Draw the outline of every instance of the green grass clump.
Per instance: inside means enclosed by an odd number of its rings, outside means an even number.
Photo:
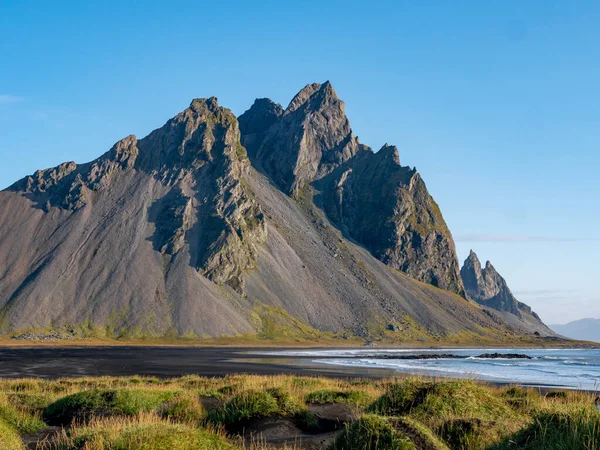
[[[202,406],[197,396],[189,394],[178,396],[173,400],[166,403],[163,407],[162,412],[162,416],[173,420],[177,422],[190,423],[198,423],[206,418],[206,412]]]
[[[389,418],[371,414],[363,416],[356,421],[348,425],[342,434],[337,438],[335,442],[331,447],[332,450],[417,450],[417,448],[404,433],[395,428]]]
[[[19,402],[11,401],[9,397],[0,395],[0,420],[21,434],[30,434],[41,430],[46,427],[46,424],[39,418],[39,412],[22,406]]]
[[[342,403],[352,405],[361,406],[365,406],[372,401],[371,397],[365,392],[360,390],[346,390],[344,391],[328,389],[323,389],[309,393],[305,396],[305,400],[307,403],[320,404]]]
[[[394,426],[410,438],[411,442],[415,444],[418,449],[423,450],[449,450],[449,447],[444,443],[427,427],[423,424],[409,417],[403,416],[394,421]]]
[[[252,419],[274,416],[292,416],[300,413],[306,408],[301,404],[290,393],[286,392],[279,388],[273,388],[265,391],[255,390],[246,391],[232,397],[225,405],[209,414],[208,418],[210,422],[224,425],[228,427],[237,427],[247,422]]]
[[[0,449],[13,450],[21,450],[25,448],[24,444],[21,440],[18,432],[14,428],[4,421],[5,420],[0,419]]]
[[[509,406],[521,412],[528,412],[539,405],[540,395],[534,390],[515,386],[509,388],[502,392],[501,396]]]
[[[557,410],[549,410],[541,411],[536,415],[532,424],[509,437],[499,444],[489,448],[495,450],[513,449],[526,450],[559,450],[582,449],[589,450],[600,449],[600,413],[594,406],[576,407],[571,406]]]
[[[204,450],[232,450],[236,448],[228,443],[224,437],[212,431],[183,424],[179,424],[159,419],[155,416],[142,416],[132,418],[108,418],[96,420],[85,426],[74,427],[68,431],[64,431],[61,437],[50,446],[51,450]]]
[[[0,419],[22,434],[30,434],[35,433],[47,427],[47,425],[36,415],[31,414],[26,411],[15,408],[8,408],[0,407]]]
[[[306,409],[305,405],[303,404],[295,397],[289,392],[279,387],[267,389],[267,393],[275,398],[277,402],[278,413],[281,415],[291,415],[300,413]]]
[[[565,391],[551,391],[547,393],[545,397],[548,399],[552,399],[567,400],[568,397]]]
[[[472,449],[483,448],[485,443],[496,442],[506,435],[517,430],[524,425],[526,419],[500,396],[493,393],[491,389],[468,380],[428,381],[416,378],[389,385],[385,394],[369,408],[372,412],[389,416],[410,416],[425,425],[443,439],[451,448]]]
[[[423,418],[427,418],[432,416],[445,417],[477,418],[484,420],[498,420],[516,417],[516,413],[499,398],[495,396],[487,389],[471,381],[459,380],[457,381],[446,381],[435,383],[427,392],[421,403],[413,408],[412,413]]]
[[[241,422],[254,418],[266,417],[278,412],[278,408],[277,399],[266,392],[253,390],[239,394],[235,396],[220,408],[210,413],[208,418],[211,422],[228,426],[235,425]]]
[[[374,404],[370,406],[369,411],[382,415],[393,416],[400,416],[408,414],[414,407],[422,403],[427,394],[433,388],[433,383],[424,381],[414,378],[410,378],[400,383],[393,383],[387,386],[385,394],[378,399]]]
[[[42,410],[51,403],[54,396],[47,393],[40,393],[18,392],[20,393],[15,393],[8,396],[9,402],[30,410]]]
[[[146,411],[153,411],[176,396],[176,392],[172,391],[150,390],[108,390],[94,389],[76,393],[62,398],[51,404],[44,411],[44,418],[49,424],[68,425],[75,419],[82,420],[87,420],[92,416],[131,415]]]

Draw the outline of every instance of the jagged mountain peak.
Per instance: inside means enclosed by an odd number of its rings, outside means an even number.
[[[212,96],[208,98],[194,98],[190,103],[189,108],[195,111],[200,112],[207,109],[215,114],[219,109],[218,98],[213,96]]]
[[[400,159],[398,148],[394,145],[388,145],[386,142],[382,147],[377,153],[381,159],[388,159],[392,161],[396,165],[401,166]]]
[[[332,102],[339,103],[343,114],[343,103],[338,97],[336,92],[330,82],[326,80],[323,84],[317,83],[308,84],[296,94],[289,104],[285,111],[285,114],[290,114],[302,107],[311,108],[312,110],[316,110],[327,105]]]
[[[315,83],[305,86],[293,99],[280,117],[269,115],[273,122],[266,132],[261,130],[262,123],[259,118],[263,115],[259,111],[250,109],[240,117],[244,132],[242,140],[255,164],[270,176],[273,181],[285,192],[295,197],[309,183],[322,177],[353,156],[359,149],[359,142],[354,136],[344,110],[343,102],[338,98],[330,83]],[[252,127],[248,125],[256,122],[258,126]]]
[[[538,315],[527,305],[517,300],[512,293],[506,281],[498,272],[489,260],[482,266],[476,253],[471,249],[469,255],[465,260],[460,272],[464,285],[467,297],[482,305],[496,310],[504,314],[506,319],[515,325],[531,331],[537,331],[546,334],[552,334],[550,330],[542,323]]]

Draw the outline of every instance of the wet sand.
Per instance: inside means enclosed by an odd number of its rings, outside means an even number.
[[[322,375],[334,377],[390,377],[399,374],[393,370],[385,369],[363,369],[340,367],[332,367],[311,363],[318,358],[312,357],[308,360],[301,358],[285,358],[274,355],[253,355],[250,348],[196,347],[72,347],[26,347],[0,348],[0,377],[9,378],[17,378],[30,377],[52,379],[67,377],[108,376],[128,376],[139,375],[165,378],[193,374],[204,376],[221,376],[233,373],[262,374],[283,374]],[[272,349],[261,348],[260,352]],[[285,350],[279,347],[272,350]]]

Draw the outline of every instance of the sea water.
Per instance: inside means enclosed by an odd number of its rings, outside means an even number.
[[[519,384],[589,390],[600,390],[600,349],[535,349],[513,348],[459,349],[447,348],[425,349],[369,349],[298,350],[300,351],[268,352],[283,356],[309,359],[312,363],[363,368],[381,368],[392,369],[400,372],[434,376],[469,378]],[[408,360],[399,358],[403,355],[449,354],[466,357],[462,359],[449,358]],[[482,358],[478,355],[497,352],[503,354],[515,353],[528,355],[532,359]]]

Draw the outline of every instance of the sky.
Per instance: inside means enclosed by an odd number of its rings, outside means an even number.
[[[330,80],[343,101],[354,132],[363,143],[377,149],[386,143],[398,146],[402,164],[416,166],[439,205],[455,239],[461,264],[472,247],[483,263],[488,259],[505,278],[518,299],[531,305],[547,323],[562,323],[585,317],[600,317],[599,259],[600,189],[600,88],[600,1],[507,0],[499,1],[290,1],[100,2],[3,0],[0,4],[0,190],[32,172],[67,161],[86,162],[99,156],[125,135],[142,137],[188,106],[192,98],[213,96],[239,116],[258,97],[269,97],[285,106],[305,84]]]

